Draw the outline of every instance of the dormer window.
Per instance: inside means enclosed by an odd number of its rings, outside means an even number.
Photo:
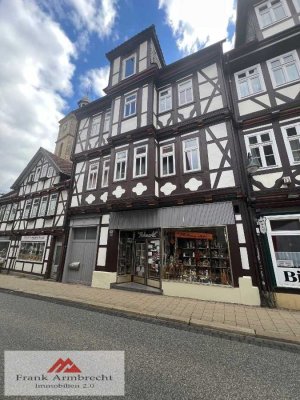
[[[131,55],[131,56],[123,60],[123,79],[127,78],[135,74],[136,70],[136,57],[135,55]]]
[[[261,28],[267,27],[279,21],[288,17],[287,4],[286,6],[285,0],[269,0],[260,5],[256,7],[256,11],[259,23]]]

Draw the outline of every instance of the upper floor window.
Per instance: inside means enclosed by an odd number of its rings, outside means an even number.
[[[50,196],[50,199],[47,212],[48,215],[53,215],[55,214],[56,206],[58,198],[58,194],[56,193],[55,193]]]
[[[145,145],[134,148],[134,162],[133,173],[133,177],[139,177],[146,176],[147,174],[147,145]]]
[[[105,114],[104,121],[103,132],[108,132],[110,127],[111,112],[109,109]]]
[[[135,74],[136,70],[136,57],[135,55],[131,55],[131,56],[123,60],[123,78],[126,78]]]
[[[44,164],[42,168],[41,174],[41,178],[47,177],[46,176],[47,174],[48,164]]]
[[[47,208],[48,196],[43,196],[45,197],[42,197],[39,211],[38,216],[45,216]]]
[[[3,221],[7,221],[8,220],[12,205],[10,204],[6,206],[5,213],[4,211]]]
[[[287,53],[278,57],[268,61],[268,65],[270,72],[272,82],[274,86],[277,87],[293,81],[299,80],[300,76],[300,68],[299,59],[297,54],[294,50],[293,52]]]
[[[4,205],[0,207],[0,223],[2,219],[5,211],[5,207],[7,206]]]
[[[40,200],[40,198],[35,198],[33,201],[33,203],[31,211],[30,217],[33,218],[37,216]]]
[[[297,124],[282,128],[285,142],[289,159],[291,165],[300,163],[300,123]]]
[[[300,12],[300,0],[292,0],[294,1],[294,5],[297,12]]]
[[[189,79],[189,80],[182,82],[178,84],[178,96],[179,106],[181,106],[189,103],[193,101],[193,96],[192,79]]]
[[[136,107],[137,95],[136,93],[125,97],[124,112],[124,117],[128,117],[132,115],[136,114]]]
[[[163,177],[173,175],[175,174],[175,154],[174,143],[166,145],[165,145],[160,148],[160,175]]]
[[[23,218],[25,219],[29,217],[32,201],[32,199],[28,199],[25,204],[25,206],[23,214]]]
[[[271,167],[280,166],[280,161],[273,132],[268,130],[267,132],[251,134],[246,136],[245,137],[247,152],[251,154],[254,160],[257,160],[261,167],[262,168],[266,168]]]
[[[92,118],[91,132],[90,135],[91,137],[98,136],[100,131],[101,115],[97,115]]]
[[[34,182],[35,173],[33,172],[31,172],[28,179],[28,183],[30,183]]]
[[[13,221],[16,215],[17,211],[17,209],[18,206],[15,202],[12,206],[9,218],[10,222],[12,219]]]
[[[49,178],[51,178],[53,175],[54,170],[53,167],[50,166],[48,169],[47,176]]]
[[[36,169],[35,178],[34,178],[36,182],[38,179],[39,179],[41,171],[41,167],[39,167]]]
[[[105,160],[103,161],[102,178],[101,183],[101,187],[108,187],[109,178],[110,160]]]
[[[116,155],[115,163],[114,180],[117,181],[126,179],[127,159],[127,150],[122,150],[124,151],[117,152]]]
[[[265,90],[264,83],[260,66],[257,65],[239,72],[235,74],[235,78],[238,94],[239,99],[241,99],[255,94],[261,92]]]
[[[193,139],[188,139],[183,141],[183,154],[184,172],[188,172],[200,170],[200,158],[199,145],[198,138],[191,138]]]
[[[88,176],[87,186],[87,190],[91,190],[96,189],[97,184],[98,172],[99,166],[99,162],[94,163],[90,164]]]
[[[172,107],[172,93],[171,86],[170,88],[163,90],[159,92],[159,113],[170,110]]]
[[[257,7],[256,6],[256,11],[258,18],[259,23],[261,28],[264,28],[277,22],[287,17],[288,15],[287,4],[286,6],[285,0],[270,0],[265,2]]]

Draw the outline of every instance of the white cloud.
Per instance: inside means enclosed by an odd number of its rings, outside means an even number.
[[[0,99],[0,192],[7,190],[41,145],[53,151],[58,129],[58,122],[63,116],[62,112],[66,106],[63,95],[72,95],[71,79],[74,72],[74,66],[71,58],[76,56],[75,47],[62,30],[59,25],[34,2],[30,0],[1,0],[0,5],[0,46],[1,50],[0,65],[0,80],[1,84]]]
[[[105,94],[103,90],[108,85],[109,73],[109,66],[107,66],[97,69],[93,69],[89,70],[86,74],[80,77],[80,88],[83,94],[90,96],[93,94],[100,97],[104,96]]]
[[[173,34],[176,38],[177,47],[185,54],[193,53],[202,47],[210,45],[227,37],[227,27],[230,20],[234,22],[235,18],[234,0],[159,0],[159,7],[165,11],[167,24],[171,27]],[[230,47],[230,43],[225,46]]]

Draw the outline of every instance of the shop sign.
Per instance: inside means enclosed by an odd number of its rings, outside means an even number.
[[[152,230],[150,231],[137,231],[136,233],[136,237],[139,238],[159,238],[160,236],[160,231],[158,230]]]
[[[175,233],[175,237],[179,238],[194,239],[200,239],[213,240],[213,234],[209,233],[197,232],[179,231],[176,231]]]
[[[296,289],[300,289],[300,270],[299,268],[295,268],[279,267],[280,268],[276,268],[275,275],[276,273],[276,278],[277,286],[279,287],[283,287]]]
[[[22,236],[21,241],[24,242],[42,242],[47,240],[47,235],[35,235],[33,236]]]

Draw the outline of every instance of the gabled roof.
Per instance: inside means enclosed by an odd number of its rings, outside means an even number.
[[[40,157],[44,156],[54,168],[58,172],[65,175],[69,176],[71,175],[72,163],[57,156],[45,149],[41,147],[39,149],[33,157],[28,164],[14,183],[11,187],[13,189],[17,189],[20,184],[31,170],[35,163],[37,163]]]

